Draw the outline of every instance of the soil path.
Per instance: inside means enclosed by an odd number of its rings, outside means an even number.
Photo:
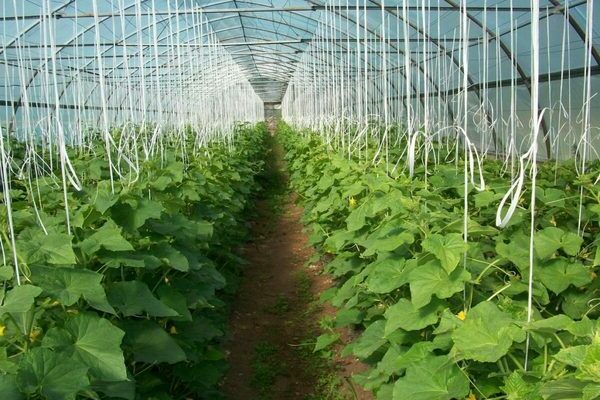
[[[354,360],[337,359],[333,367],[312,353],[314,342],[319,334],[318,322],[322,316],[333,313],[331,308],[318,306],[315,300],[321,292],[331,286],[331,281],[320,273],[320,264],[306,266],[313,253],[301,221],[302,209],[295,204],[296,194],[286,191],[287,181],[281,145],[272,137],[272,150],[266,175],[273,187],[256,205],[257,216],[251,227],[252,239],[245,247],[242,255],[249,263],[244,270],[242,282],[233,305],[230,321],[231,340],[226,344],[230,368],[223,382],[223,390],[228,400],[281,400],[372,399],[370,395],[350,386],[348,376],[362,369],[361,365]],[[341,390],[336,383],[342,383],[346,390]]]

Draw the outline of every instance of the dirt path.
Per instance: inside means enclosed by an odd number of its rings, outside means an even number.
[[[230,368],[223,382],[223,390],[228,400],[334,400],[357,399],[364,400],[372,398],[363,393],[350,394],[354,389],[340,390],[339,386],[349,388],[347,376],[362,367],[352,361],[337,360],[336,365],[331,364],[312,353],[314,342],[319,333],[318,322],[323,315],[333,313],[332,309],[320,307],[315,300],[320,292],[328,288],[332,282],[326,277],[319,274],[319,265],[305,266],[313,254],[301,221],[302,209],[295,204],[296,195],[285,190],[287,180],[282,159],[284,149],[273,139],[273,150],[267,175],[273,187],[257,205],[257,216],[252,225],[252,240],[245,247],[242,255],[249,263],[244,270],[243,279],[236,298],[230,320],[231,339],[227,346]]]

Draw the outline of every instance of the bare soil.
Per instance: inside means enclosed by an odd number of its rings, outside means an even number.
[[[373,396],[350,383],[350,376],[365,369],[364,365],[355,359],[336,356],[332,363],[315,362],[316,355],[311,354],[316,338],[320,333],[319,320],[326,315],[333,316],[335,311],[330,305],[316,306],[315,299],[333,283],[329,277],[321,274],[322,266],[318,263],[306,266],[313,253],[300,219],[303,211],[296,203],[296,194],[284,191],[277,195],[268,195],[256,203],[257,218],[251,223],[252,240],[243,249],[242,255],[249,263],[244,270],[242,282],[234,302],[229,324],[231,337],[226,346],[230,368],[223,382],[222,388],[228,400],[312,400],[347,399],[370,400]],[[287,180],[281,147],[275,140],[270,164],[285,185]],[[324,377],[333,374],[339,375],[342,386],[335,391],[335,397],[329,397],[319,393]],[[264,360],[257,360],[266,347],[270,351],[266,354],[269,379],[261,379]],[[353,333],[346,331],[342,333],[343,339],[349,340]]]

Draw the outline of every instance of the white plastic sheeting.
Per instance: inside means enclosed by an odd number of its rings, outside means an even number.
[[[521,155],[529,148],[532,123],[532,83],[534,74],[539,81],[539,95],[534,96],[541,118],[538,158],[598,158],[600,139],[598,134],[600,101],[595,94],[600,87],[598,50],[600,19],[597,1],[540,1],[535,13],[539,26],[539,40],[532,40],[532,2],[515,0],[437,1],[407,1],[388,0],[363,2],[333,1],[324,12],[314,38],[298,66],[284,101],[284,116],[295,124],[321,130],[329,128],[348,131],[348,125],[367,126],[370,121],[381,121],[388,126],[400,126],[409,132],[424,131],[428,136],[463,124],[470,139],[485,154],[504,155],[514,152]],[[533,42],[538,46],[538,73],[533,72]]]

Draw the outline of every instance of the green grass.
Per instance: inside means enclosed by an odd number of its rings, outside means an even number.
[[[299,297],[302,302],[309,303],[314,300],[313,295],[311,291],[311,287],[312,285],[311,280],[306,271],[300,270],[297,275],[297,293]]]
[[[266,310],[268,312],[277,315],[282,315],[290,311],[291,307],[288,298],[282,294],[280,294],[277,299],[275,303],[267,307]]]
[[[287,176],[277,160],[277,156],[273,149],[276,147],[275,138],[268,136],[267,141],[267,145],[270,150],[267,156],[265,169],[258,178],[259,183],[263,189],[262,195],[267,201],[271,212],[270,216],[274,219],[281,215],[283,208],[289,189]]]
[[[254,356],[252,362],[253,375],[250,384],[259,392],[261,399],[265,400],[270,399],[270,391],[277,378],[287,372],[287,366],[277,358],[278,349],[274,344],[266,341],[262,341],[257,344],[254,350]]]

